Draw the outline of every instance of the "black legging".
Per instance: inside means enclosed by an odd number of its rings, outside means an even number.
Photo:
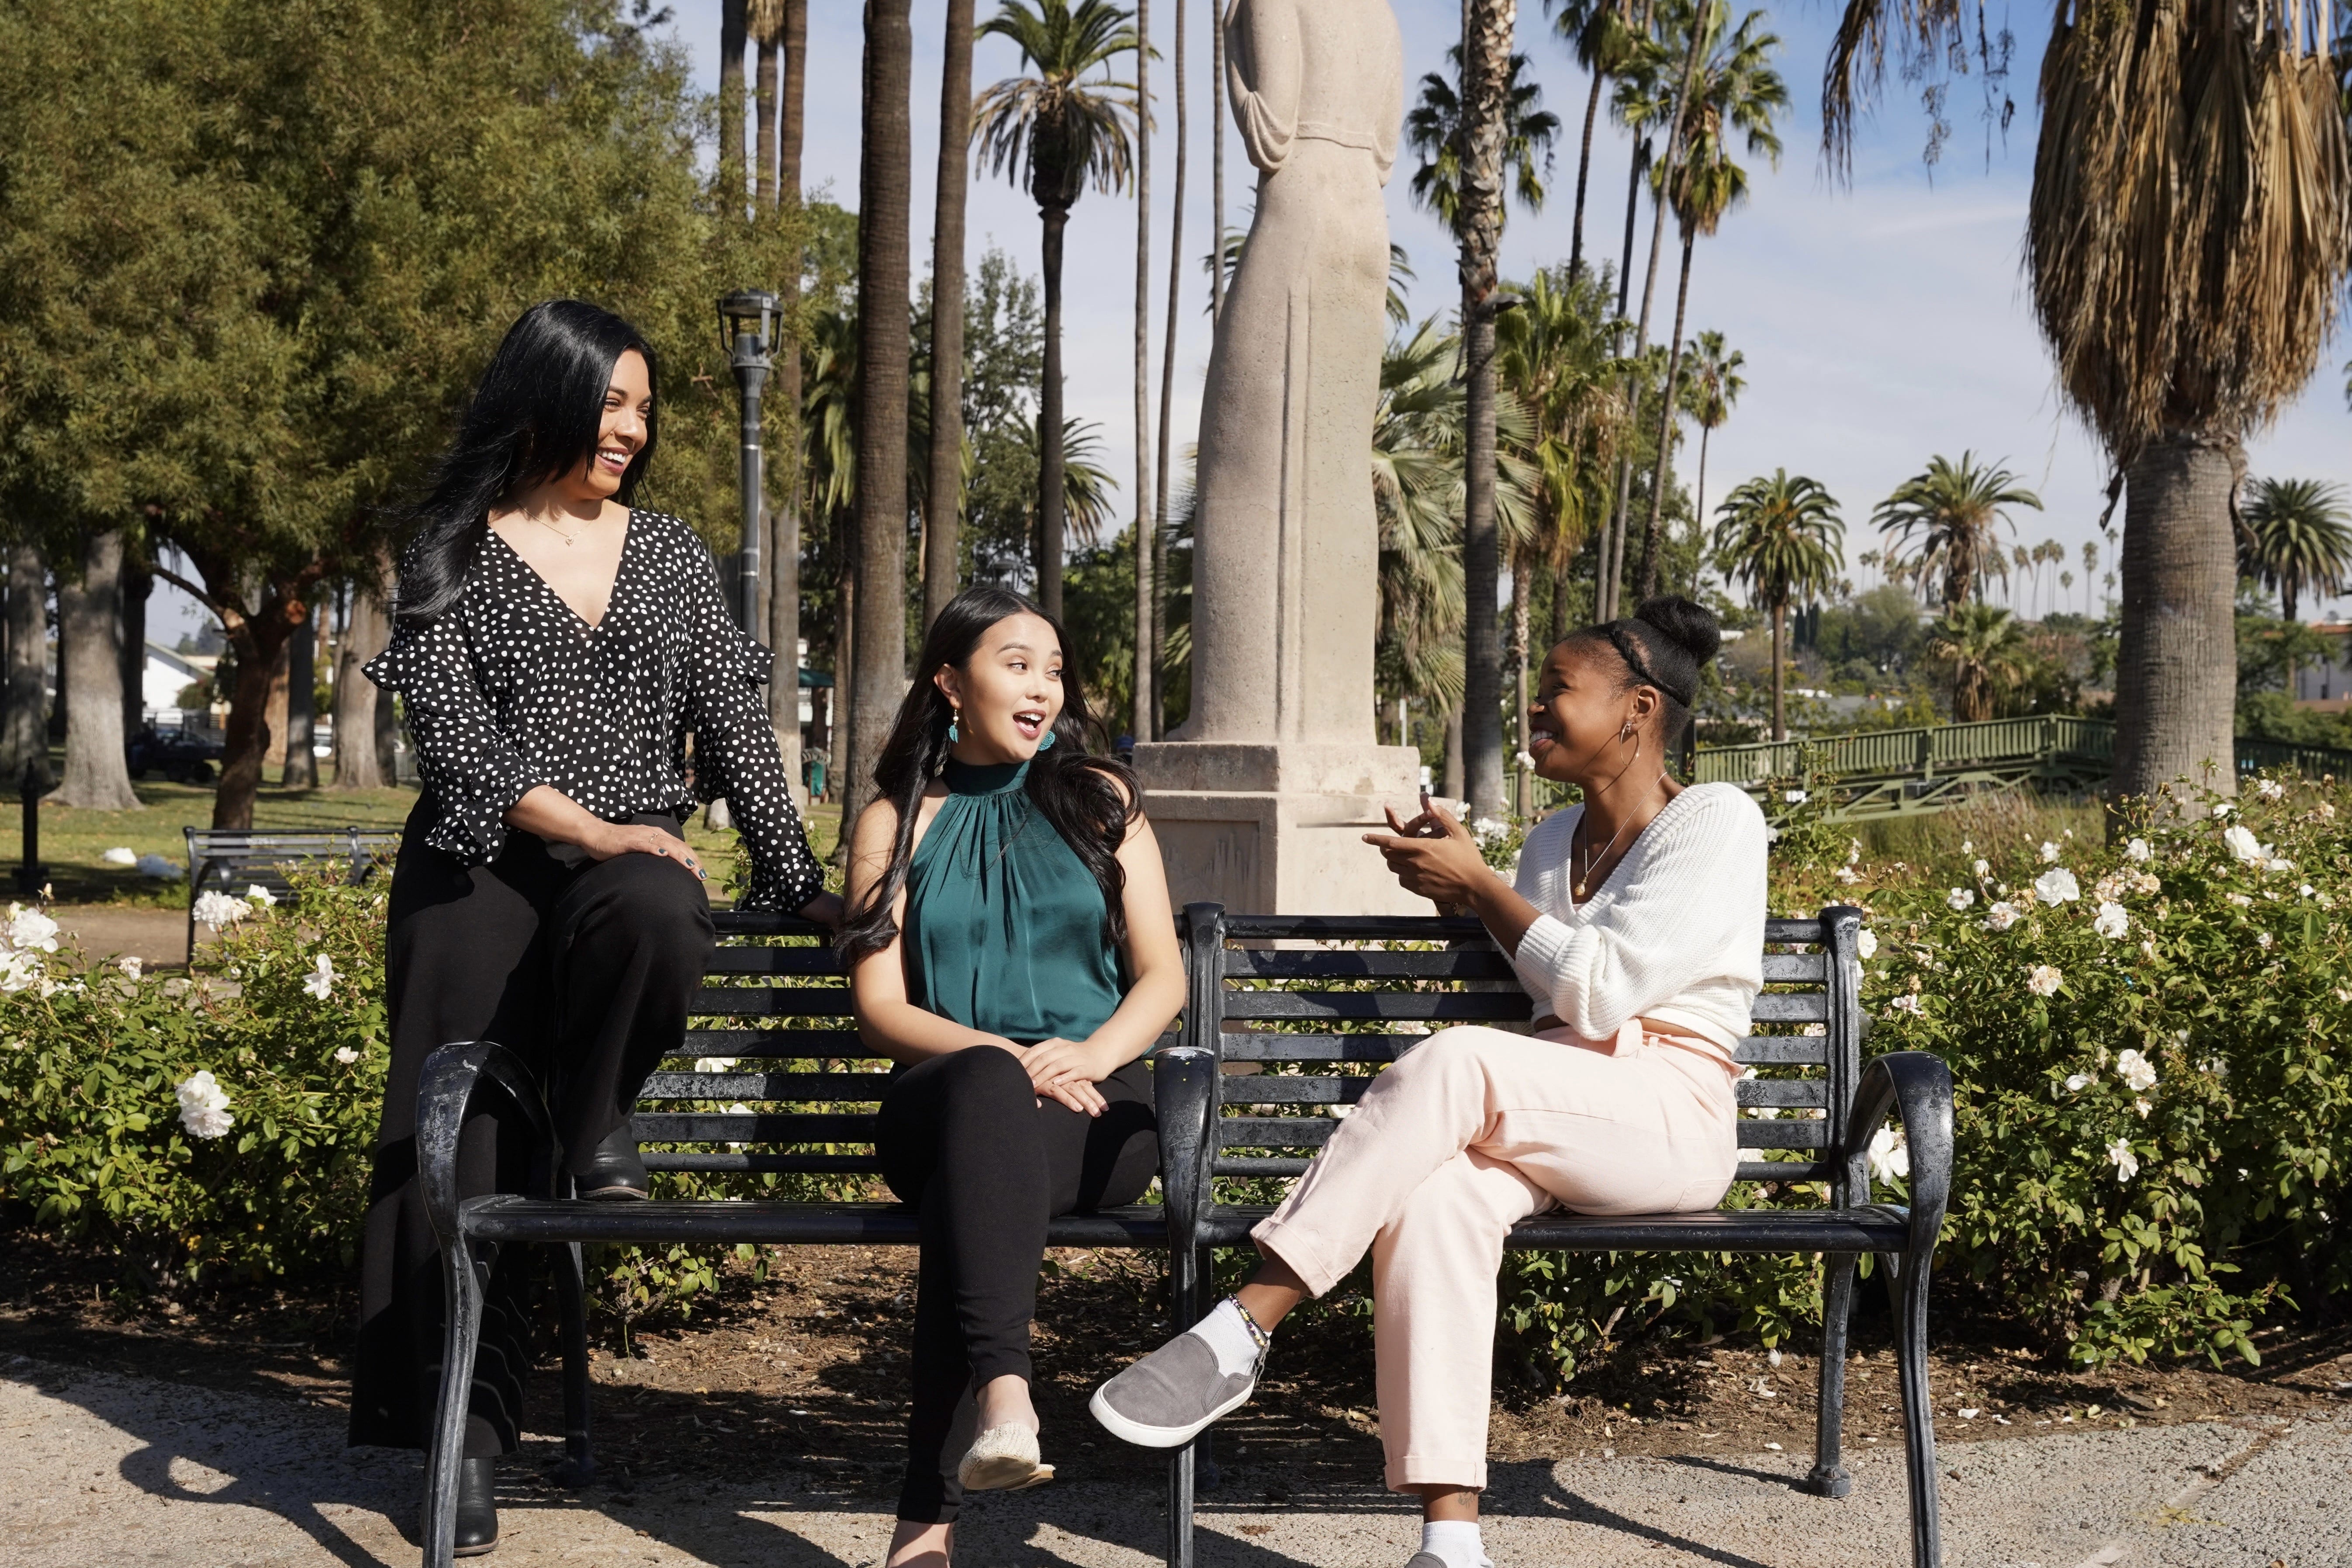
[[[913,1344],[908,1465],[898,1511],[899,1520],[944,1523],[957,1517],[961,1493],[956,1472],[969,1432],[968,1395],[997,1376],[1031,1377],[1030,1331],[1048,1223],[1055,1216],[1134,1202],[1157,1173],[1159,1154],[1148,1069],[1138,1060],[1096,1086],[1108,1103],[1098,1119],[1037,1098],[1019,1060],[994,1047],[978,1047],[928,1059],[896,1076],[881,1104],[877,1142],[886,1178],[896,1195],[919,1208],[921,1247]]]
[[[354,1367],[351,1442],[425,1447],[441,1371],[444,1300],[439,1251],[416,1181],[415,1115],[424,1061],[443,1043],[489,1038],[514,1050],[542,1075],[561,1074],[551,1112],[574,1173],[628,1116],[638,1089],[660,1058],[682,1047],[687,1014],[716,941],[703,885],[675,860],[632,851],[598,863],[578,849],[514,830],[495,863],[471,866],[423,842],[433,817],[429,801],[416,807],[392,880],[387,936],[390,1066],[362,1254],[361,1328]],[[530,1362],[529,1247],[505,1247],[493,1270],[471,1393],[465,1451],[469,1458],[513,1451],[518,1445],[522,1384]],[[462,1131],[457,1161],[460,1195],[531,1190],[530,1138],[500,1095],[483,1095]],[[633,820],[677,833],[677,817],[647,814]]]

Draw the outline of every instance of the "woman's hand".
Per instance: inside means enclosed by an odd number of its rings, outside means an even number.
[[[599,829],[590,829],[579,838],[580,847],[594,859],[602,862],[627,853],[645,853],[674,860],[698,878],[707,881],[708,876],[698,857],[681,838],[660,828],[644,826],[599,822]]]
[[[1408,892],[1432,900],[1443,908],[1473,905],[1503,884],[1482,858],[1474,837],[1463,825],[1435,806],[1409,821],[1401,820],[1392,807],[1385,810],[1393,833],[1364,835],[1364,841],[1381,850],[1388,868]]]
[[[1108,1102],[1094,1085],[1116,1070],[1118,1064],[1107,1061],[1108,1053],[1088,1043],[1055,1037],[1041,1041],[1023,1053],[1023,1062],[1038,1093],[1091,1116],[1100,1116]]]

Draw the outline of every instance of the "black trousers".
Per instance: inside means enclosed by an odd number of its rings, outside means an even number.
[[[1159,1152],[1148,1068],[1135,1061],[1097,1086],[1108,1104],[1098,1119],[1037,1098],[1020,1062],[1006,1051],[983,1046],[929,1058],[896,1076],[880,1106],[877,1142],[886,1178],[896,1195],[919,1209],[921,1242],[913,1344],[908,1464],[898,1510],[900,1520],[943,1523],[956,1518],[962,1492],[955,1473],[971,1436],[972,1391],[999,1375],[1031,1376],[1030,1331],[1049,1220],[1057,1215],[1133,1203],[1158,1173]]]
[[[676,860],[632,852],[598,863],[578,849],[516,831],[494,864],[472,866],[423,843],[433,812],[419,804],[394,871],[389,901],[387,973],[391,1058],[362,1254],[362,1321],[354,1369],[351,1442],[426,1447],[441,1373],[444,1306],[440,1253],[415,1178],[416,1085],[427,1057],[443,1043],[488,1038],[517,1051],[541,1073],[567,1161],[577,1173],[600,1141],[624,1123],[644,1080],[662,1058],[681,1049],[688,1011],[716,942],[703,884]],[[505,1248],[494,1267],[471,1394],[467,1457],[511,1452],[518,1447],[523,1380],[531,1360],[530,1248]],[[527,1126],[496,1093],[484,1096],[464,1127],[457,1157],[461,1194],[534,1191],[534,1154]],[[677,817],[649,814],[633,820],[677,831]]]

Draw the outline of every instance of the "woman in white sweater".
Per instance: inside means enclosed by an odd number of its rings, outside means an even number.
[[[1408,890],[1480,917],[1533,997],[1533,1034],[1465,1026],[1435,1033],[1377,1079],[1281,1207],[1252,1233],[1265,1261],[1248,1283],[1190,1330],[1102,1385],[1091,1408],[1109,1431],[1147,1447],[1176,1447],[1249,1397],[1274,1328],[1298,1301],[1333,1288],[1370,1248],[1373,1259],[1377,1372],[1388,1486],[1423,1499],[1423,1545],[1407,1568],[1482,1568],[1476,1502],[1484,1486],[1496,1283],[1505,1236],[1517,1219],[1556,1208],[1594,1215],[1703,1210],[1718,1203],[1737,1167],[1733,1053],[1760,985],[1768,831],[1759,808],[1735,785],[1678,785],[1665,765],[1720,634],[1711,615],[1685,599],[1649,600],[1634,617],[1581,630],[1551,649],[1530,719],[1531,750],[1539,775],[1580,786],[1585,803],[1546,818],[1527,838],[1515,887],[1492,874],[1461,825],[1436,812],[1368,837]]]

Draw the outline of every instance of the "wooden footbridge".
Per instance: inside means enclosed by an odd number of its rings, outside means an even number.
[[[1804,740],[1696,750],[1692,782],[1731,782],[1761,797],[1769,790],[1796,787],[1806,774],[1829,775],[1840,800],[1832,816],[1848,821],[1939,812],[1987,793],[2019,788],[2080,794],[2097,790],[2110,774],[2116,730],[2112,721],[2064,716],[2041,716],[1930,727],[1868,731]],[[2241,775],[2270,769],[2352,777],[2352,752],[2241,738],[2235,743],[2235,765]]]

